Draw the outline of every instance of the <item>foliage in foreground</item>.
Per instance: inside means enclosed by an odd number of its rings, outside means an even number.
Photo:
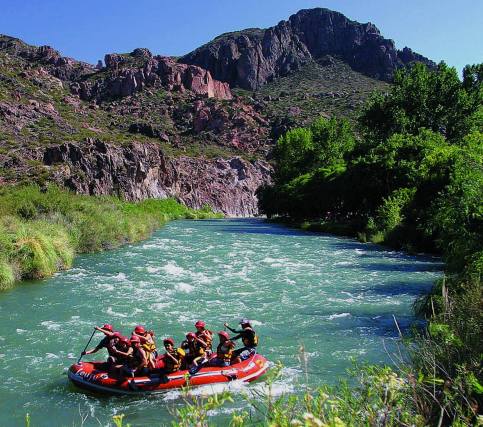
[[[180,218],[200,219],[216,216],[209,208],[196,211],[188,208],[171,199],[163,200],[151,199],[136,203],[125,202],[114,197],[98,197],[77,195],[53,186],[41,191],[39,187],[31,185],[16,187],[5,187],[0,190],[0,290],[12,287],[15,281],[22,279],[36,279],[50,276],[56,272],[70,267],[76,253],[100,251],[145,238],[155,229],[168,220]]]
[[[409,426],[446,425],[450,423],[457,426],[482,425],[483,418],[476,415],[476,411],[465,412],[464,405],[454,406],[459,412],[450,412],[448,405],[441,405],[439,415],[434,419],[423,410],[428,408],[428,399],[434,399],[437,392],[434,386],[442,379],[432,376],[426,376],[415,371],[411,365],[402,365],[396,370],[387,367],[373,366],[365,366],[351,369],[349,378],[334,386],[323,385],[315,389],[309,389],[302,395],[284,395],[275,397],[272,390],[273,382],[279,378],[281,371],[281,365],[276,365],[265,377],[266,388],[262,391],[254,391],[250,388],[240,397],[246,405],[242,411],[234,411],[226,424],[232,427],[253,426],[287,427],[292,426],[317,427],[382,426]],[[183,406],[172,411],[173,418],[172,427],[208,427],[216,424],[212,417],[213,413],[234,402],[234,395],[227,391],[210,396],[194,395],[188,387],[183,394]],[[446,399],[456,400],[461,394],[461,384],[448,384],[444,393]],[[113,421],[116,427],[131,426],[124,423],[125,415],[115,415]]]

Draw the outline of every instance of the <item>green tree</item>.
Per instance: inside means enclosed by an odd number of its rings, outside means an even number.
[[[446,261],[452,271],[460,271],[471,261],[471,257],[476,253],[483,251],[483,134],[479,132],[473,132],[464,139],[464,145],[457,153],[449,184],[440,195],[435,204],[431,221],[427,224],[432,232],[437,234],[440,247],[444,250]]]
[[[275,150],[276,168],[275,178],[277,182],[286,182],[305,172],[310,169],[314,147],[312,137],[312,133],[310,129],[300,128],[296,128],[289,131],[279,139]]]
[[[276,172],[275,178],[278,184],[287,183],[298,176],[302,175],[319,168],[329,167],[333,164],[340,164],[344,162],[344,156],[353,148],[355,141],[352,129],[348,121],[344,119],[331,119],[319,118],[308,128],[296,128],[289,131],[279,139],[275,150]]]
[[[328,120],[321,118],[313,123],[310,127],[312,135],[314,149],[313,168],[320,168],[329,167],[334,164],[339,164],[344,162],[344,158],[353,148],[355,144],[355,140],[353,132],[349,122],[345,119],[340,119],[332,118]]]
[[[418,63],[412,67],[399,70],[394,76],[394,86],[389,94],[376,93],[371,97],[359,119],[359,123],[366,138],[370,141],[381,142],[396,133],[418,134],[420,128],[426,128],[442,134],[450,141],[457,141],[463,137],[473,128],[477,113],[480,107],[479,91],[474,88],[481,86],[481,66],[466,67],[465,85],[461,82],[455,69],[447,66],[443,61],[435,71],[429,70],[425,65]]]

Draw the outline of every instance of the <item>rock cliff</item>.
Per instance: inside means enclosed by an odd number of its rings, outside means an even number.
[[[147,198],[157,198],[174,197],[190,207],[197,208],[209,205],[215,210],[231,216],[250,216],[258,213],[256,191],[259,186],[270,181],[271,168],[265,161],[248,162],[238,157],[227,159],[209,159],[187,157],[169,158],[162,152],[157,144],[148,144],[132,143],[123,147],[105,143],[99,140],[88,139],[82,143],[67,143],[49,147],[41,154],[43,163],[54,170],[52,177],[55,181],[81,194],[102,195],[117,194],[129,200],[141,200]]]
[[[316,9],[302,10],[290,17],[288,21],[282,21],[277,25],[266,30],[252,29],[221,35],[212,41],[181,58],[181,62],[200,66],[210,71],[214,78],[245,89],[254,90],[277,77],[286,75],[312,60],[328,55],[337,56],[347,63],[355,70],[378,79],[390,81],[396,69],[415,61],[423,62],[430,66],[434,66],[433,62],[405,47],[402,51],[397,50],[393,41],[383,37],[375,25],[371,23],[363,24],[350,20],[342,14],[328,9]]]
[[[0,51],[7,53],[13,56],[17,56],[31,62],[35,62],[41,64],[52,76],[65,81],[78,79],[87,74],[93,73],[95,69],[92,65],[67,57],[62,56],[59,52],[51,47],[46,45],[37,47],[29,45],[16,38],[0,34]]]
[[[232,98],[229,84],[214,80],[209,71],[197,66],[178,63],[172,58],[160,56],[153,57],[150,51],[146,49],[136,49],[128,55],[110,54],[105,56],[106,67],[97,71],[94,78],[78,81],[71,84],[71,90],[85,100],[92,100],[101,101],[130,96],[148,87],[160,86],[169,91],[183,92],[188,90],[197,95],[203,95],[209,98],[228,99]]]

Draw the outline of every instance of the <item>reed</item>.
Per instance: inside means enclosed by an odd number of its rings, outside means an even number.
[[[208,206],[198,211],[188,208],[171,199],[160,200],[152,199],[136,203],[123,201],[115,197],[77,195],[54,186],[41,189],[35,185],[5,187],[0,190],[0,290],[10,289],[17,281],[24,279],[38,279],[48,277],[60,270],[70,268],[76,254],[106,250],[128,243],[147,238],[154,230],[169,220],[183,218],[198,219],[218,217],[222,215],[213,213]]]

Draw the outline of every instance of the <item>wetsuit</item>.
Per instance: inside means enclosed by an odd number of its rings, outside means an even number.
[[[146,365],[147,361],[146,354],[142,348],[133,348],[133,352],[131,357],[128,360],[126,365],[124,365],[124,371],[130,376],[134,377],[136,373],[142,373],[147,370]]]
[[[114,351],[114,349],[117,343],[117,338],[106,336],[105,336],[98,344],[93,352],[96,352],[103,348],[107,350],[109,355],[107,361],[108,363],[113,364],[117,362],[117,357]]]
[[[250,327],[245,328],[241,330],[235,330],[229,327],[227,328],[238,335],[231,338],[233,341],[241,338],[244,345],[245,346],[233,352],[233,358],[239,357],[242,361],[247,359],[256,353],[256,349],[259,340],[257,335],[254,329]]]

